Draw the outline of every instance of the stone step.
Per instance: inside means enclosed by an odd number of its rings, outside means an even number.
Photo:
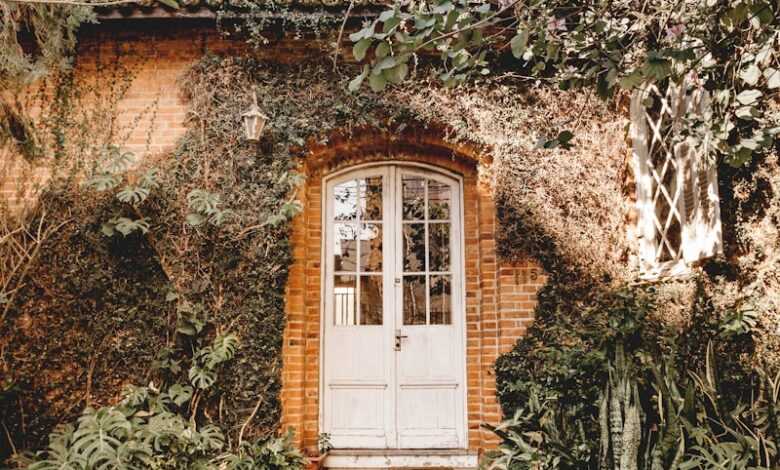
[[[474,469],[478,467],[478,452],[458,449],[332,449],[323,460],[322,466],[331,470],[384,469],[402,469],[406,470],[419,469],[431,470],[436,469]]]

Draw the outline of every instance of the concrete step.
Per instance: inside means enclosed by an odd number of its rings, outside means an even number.
[[[381,469],[394,468],[407,470],[418,469],[476,469],[478,465],[478,457],[477,452],[460,449],[335,449],[330,451],[323,461],[323,467],[333,470]]]

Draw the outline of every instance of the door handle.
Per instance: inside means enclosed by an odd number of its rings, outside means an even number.
[[[401,351],[402,340],[408,337],[407,335],[403,335],[400,329],[396,329],[395,336],[395,350],[397,351]]]

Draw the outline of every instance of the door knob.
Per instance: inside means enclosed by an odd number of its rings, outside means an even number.
[[[396,352],[401,350],[402,339],[404,339],[408,337],[407,335],[403,335],[400,329],[396,329],[395,336],[395,348]]]

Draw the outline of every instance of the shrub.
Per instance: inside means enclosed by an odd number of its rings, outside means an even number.
[[[209,345],[204,346],[198,337],[204,326],[186,317],[193,309],[185,309],[184,315],[180,318],[178,331],[197,345],[190,361],[189,384],[174,383],[164,388],[157,388],[153,383],[146,387],[128,386],[118,404],[97,409],[87,408],[74,424],[62,425],[51,434],[48,448],[40,453],[27,468],[31,470],[163,469],[294,470],[302,468],[305,462],[301,453],[293,446],[291,431],[284,437],[265,436],[252,443],[242,443],[243,428],[233,452],[226,442],[226,433],[218,426],[210,422],[207,414],[198,414],[198,403],[218,381],[219,366],[233,359],[238,347],[237,337],[229,334],[218,335]],[[157,367],[175,375],[183,371],[178,362],[170,360],[171,354],[157,363]]]
[[[690,323],[691,332],[664,327],[655,315],[657,296],[651,288],[629,288],[592,295],[586,302],[591,306],[575,312],[562,296],[557,301],[541,302],[537,314],[542,315],[537,326],[497,363],[500,393],[508,420],[491,429],[503,440],[498,452],[490,457],[488,467],[501,470],[582,469],[646,470],[705,468],[776,468],[780,463],[777,450],[779,424],[777,410],[780,403],[780,373],[767,366],[745,367],[739,360],[740,352],[751,349],[750,318],[735,326],[736,318],[724,314],[722,323],[701,319]],[[701,289],[691,308],[713,313]],[[555,319],[563,324],[559,329],[547,327]]]

